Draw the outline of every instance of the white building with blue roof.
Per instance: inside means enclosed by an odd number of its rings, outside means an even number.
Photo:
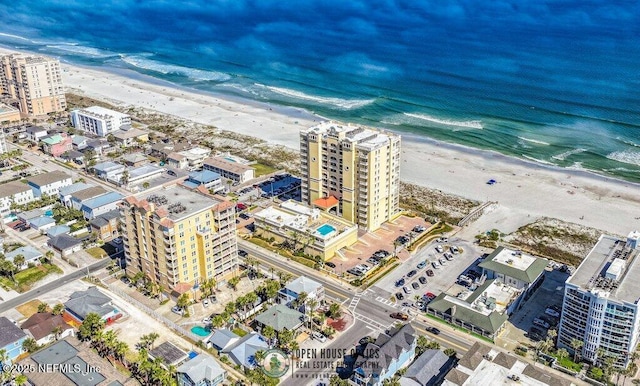
[[[223,383],[227,376],[227,373],[213,357],[204,353],[200,353],[194,358],[184,363],[176,369],[176,373],[179,386],[216,386]]]
[[[202,185],[209,190],[211,190],[215,193],[222,192],[224,188],[220,174],[209,170],[204,170],[190,173],[188,179],[182,184],[190,189],[194,189]]]
[[[110,192],[88,200],[83,201],[81,209],[84,217],[88,220],[95,218],[95,217],[113,210],[117,209],[118,205],[124,197],[122,194],[115,192]]]
[[[59,198],[62,203],[67,207],[71,205],[71,198],[74,193],[87,189],[93,186],[93,185],[82,182],[78,182],[71,185],[60,188],[59,193]]]

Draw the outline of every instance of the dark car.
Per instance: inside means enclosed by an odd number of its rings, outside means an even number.
[[[375,342],[375,339],[370,336],[365,336],[359,340],[359,344],[362,345],[366,345],[366,344]]]
[[[434,327],[427,327],[426,330],[427,331],[432,333],[436,335],[438,335],[440,334],[440,330]]]
[[[434,274],[433,270],[429,269],[426,272],[427,276],[431,277],[435,275]]]
[[[390,315],[391,318],[405,321],[409,318],[407,314],[399,312],[390,314]]]
[[[416,282],[414,282],[410,285],[412,285],[413,289],[418,289],[420,286],[420,284]]]
[[[325,265],[331,268],[336,268],[336,265],[335,264],[330,262],[326,262]]]
[[[176,172],[172,170],[168,170],[167,173],[167,174],[175,177],[176,176],[177,176]]]
[[[423,276],[422,276],[418,279],[421,284],[425,284],[427,283],[427,279]]]
[[[247,257],[248,255],[249,254],[245,251],[243,250],[238,250],[238,255],[242,257]]]
[[[395,286],[399,288],[400,287],[404,286],[405,282],[405,280],[403,279],[398,280],[395,284]]]
[[[388,257],[390,254],[391,253],[385,250],[379,250],[375,252],[374,251],[374,256],[384,257]]]
[[[368,259],[367,258],[367,262],[373,264],[373,265],[377,265],[379,263],[379,259],[377,259],[373,257],[372,257]]]
[[[404,299],[404,295],[400,292],[396,293],[395,295],[398,300],[402,300]]]
[[[417,272],[416,270],[414,270],[410,271],[407,275],[408,278],[409,276],[409,278],[414,276],[418,273]]]
[[[425,227],[421,225],[418,225],[413,228],[413,232],[420,233],[426,230],[426,228]]]
[[[249,215],[245,213],[242,213],[238,216],[241,218],[245,220],[247,220],[251,217]]]

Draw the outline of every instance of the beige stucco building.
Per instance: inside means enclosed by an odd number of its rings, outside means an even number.
[[[316,126],[301,131],[300,136],[301,171],[302,181],[302,200],[310,205],[335,213],[369,231],[375,230],[398,213],[399,207],[400,136],[392,133],[359,126],[345,125],[333,122],[324,122]]]
[[[144,272],[149,278],[165,287],[181,293],[191,289],[193,285],[209,278],[215,278],[219,283],[235,273],[237,266],[237,245],[235,221],[235,205],[219,196],[213,196],[198,190],[190,190],[177,185],[171,185],[129,197],[124,200],[121,207],[122,231],[128,273]]]
[[[23,54],[12,54],[0,56],[0,91],[7,102],[18,107],[23,117],[35,116],[64,111],[67,107],[60,67],[60,62],[56,59],[40,56],[35,56]]]

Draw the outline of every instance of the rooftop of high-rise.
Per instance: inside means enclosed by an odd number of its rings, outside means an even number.
[[[391,132],[376,129],[358,125],[346,124],[330,121],[325,121],[313,127],[301,130],[302,133],[307,134],[313,133],[318,135],[327,136],[331,136],[346,141],[351,142],[362,148],[369,149],[387,143],[393,138],[399,138],[399,135]]]

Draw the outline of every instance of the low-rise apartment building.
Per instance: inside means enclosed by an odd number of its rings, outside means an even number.
[[[43,195],[52,196],[58,196],[60,188],[71,185],[73,182],[71,176],[61,171],[51,171],[27,178],[28,185],[32,188],[34,196],[38,198],[42,197]]]
[[[193,191],[178,185],[170,185],[125,198],[121,206],[121,217],[123,224],[123,238],[128,273],[142,272],[151,280],[161,284],[166,288],[182,293],[191,289],[197,284],[208,278],[215,278],[219,283],[232,275],[237,270],[237,246],[235,220],[235,204],[219,196],[213,196],[199,190]]]
[[[105,137],[123,128],[129,128],[131,124],[131,119],[129,115],[98,106],[93,106],[82,109],[75,110],[71,112],[71,122],[76,129],[102,137]]]
[[[4,215],[10,212],[12,204],[21,205],[26,204],[35,200],[34,192],[29,185],[16,181],[12,181],[1,185],[0,186],[0,214]]]
[[[357,240],[357,226],[339,217],[317,209],[308,207],[293,200],[289,200],[277,205],[273,205],[253,214],[255,222],[256,233],[267,239],[273,237],[278,243],[287,242],[293,250],[301,250],[305,253],[312,256],[319,256],[324,260],[330,260],[338,250],[353,245]]]
[[[584,342],[579,350],[580,357],[597,364],[606,356],[616,358],[615,367],[626,367],[630,362],[631,356],[639,342],[640,328],[640,313],[638,309],[638,303],[640,299],[640,288],[636,281],[640,276],[639,244],[640,232],[631,232],[626,240],[603,234],[576,270],[565,282],[563,306],[558,334],[558,346],[573,352],[572,340]]]
[[[243,183],[252,179],[255,178],[255,169],[248,165],[230,160],[224,157],[212,157],[204,160],[203,165],[203,169],[215,172],[219,174],[224,178],[235,181],[239,183]]]

